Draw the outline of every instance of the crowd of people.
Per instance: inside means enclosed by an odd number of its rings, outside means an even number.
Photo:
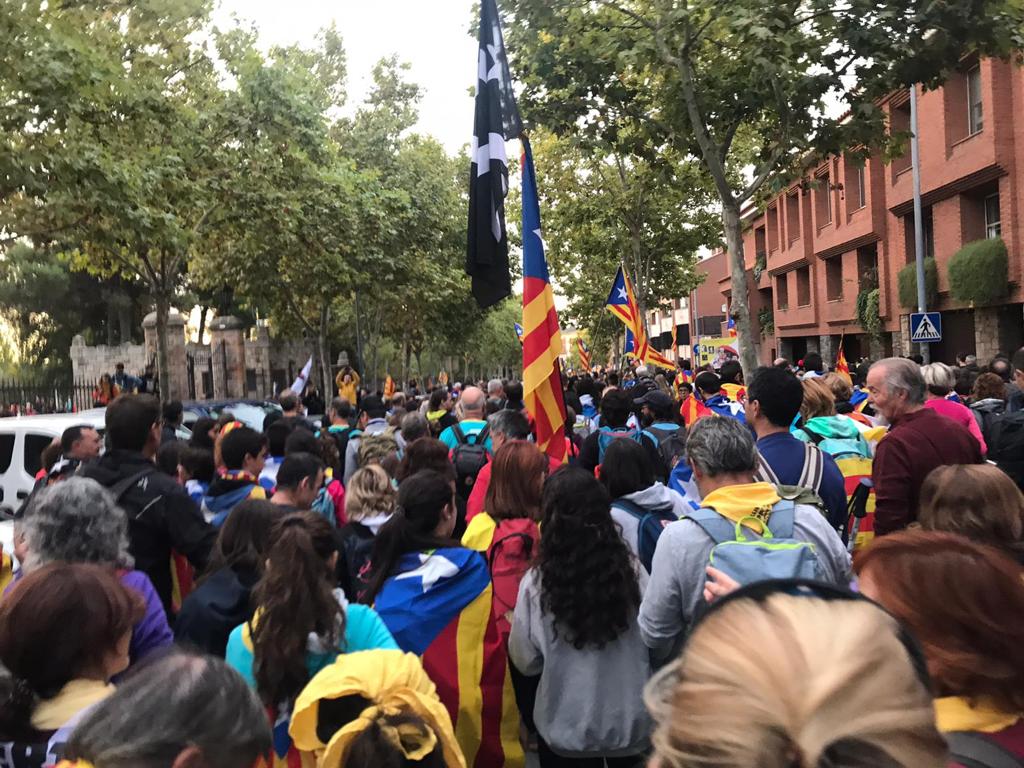
[[[744,373],[736,361],[690,374],[639,367],[566,378],[566,463],[539,450],[520,383],[501,380],[372,394],[351,367],[338,372],[337,393],[317,421],[291,391],[258,431],[225,415],[195,422],[188,442],[177,439],[182,407],[138,392],[115,395],[106,406],[105,433],[74,426],[44,456],[38,482],[15,521],[14,569],[0,596],[0,764],[12,768],[367,768],[636,767],[681,768],[1004,767],[1024,764],[1024,355],[1024,350],[980,368],[969,358],[956,367],[891,357],[837,373],[814,354]]]

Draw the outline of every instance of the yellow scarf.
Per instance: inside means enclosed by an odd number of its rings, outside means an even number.
[[[772,508],[780,499],[775,487],[768,483],[758,482],[728,486],[716,490],[708,494],[702,501],[703,507],[711,508],[731,521],[745,525],[758,534],[763,533],[764,527],[763,523],[768,519]]]
[[[1001,731],[1013,725],[1022,717],[1022,713],[1006,713],[997,708],[990,700],[982,699],[972,702],[962,697],[945,697],[935,699],[934,705],[938,730],[944,733],[963,731],[993,733]]]

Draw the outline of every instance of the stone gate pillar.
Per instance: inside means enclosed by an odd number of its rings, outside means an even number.
[[[185,318],[172,308],[169,312],[167,334],[168,382],[159,382],[162,397],[171,400],[180,400],[187,399],[188,393],[185,339]],[[157,355],[156,311],[147,314],[143,321],[146,355],[146,364],[153,363],[155,372],[158,368],[156,359]]]
[[[225,316],[214,319],[210,325],[214,394],[215,398],[237,398],[245,397],[245,378],[246,366],[244,337],[245,325],[238,317]]]

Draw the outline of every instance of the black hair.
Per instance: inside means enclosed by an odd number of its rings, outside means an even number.
[[[200,417],[191,425],[192,434],[189,440],[190,445],[211,450],[212,451],[214,447],[214,441],[210,438],[208,433],[217,425],[217,420],[209,417]]]
[[[295,453],[308,453],[319,457],[323,455],[320,443],[315,434],[307,429],[298,428],[291,431],[286,440],[284,446],[284,455],[286,457]]]
[[[145,447],[153,426],[160,422],[160,404],[156,397],[146,394],[122,394],[107,406],[105,414],[106,438],[111,449],[141,452]]]
[[[721,383],[730,383],[737,384],[741,383],[742,375],[742,366],[738,360],[728,360],[722,364],[719,370],[719,375]]]
[[[353,410],[352,405],[347,398],[337,397],[332,399],[330,406],[330,410],[334,412],[335,416],[342,419],[347,420],[351,418],[353,414]]]
[[[918,365],[923,365],[923,356],[919,354],[910,355],[907,359],[912,361]]]
[[[162,410],[162,418],[165,423],[172,426],[176,426],[183,415],[183,406],[180,400],[173,400],[163,405]]]
[[[555,630],[578,650],[590,646],[600,648],[622,636],[635,624],[641,599],[635,561],[610,513],[610,500],[607,491],[591,474],[578,467],[565,467],[552,474],[545,483],[542,500],[543,519],[538,563],[542,611],[553,618]]]
[[[84,430],[92,430],[96,428],[86,424],[72,426],[65,429],[61,436],[60,443],[61,452],[66,455],[70,454],[75,442],[79,440]]]
[[[292,411],[299,407],[299,397],[291,391],[287,391],[279,395],[278,402],[284,412]]]
[[[239,572],[258,574],[263,571],[271,540],[271,530],[282,514],[278,506],[265,499],[246,499],[238,504],[231,510],[220,529],[205,572],[207,577],[226,567]]]
[[[178,462],[192,478],[205,483],[212,482],[215,472],[215,465],[212,450],[191,445],[184,445],[179,453]]]
[[[805,371],[823,372],[824,368],[823,360],[821,356],[818,352],[809,352],[804,358],[804,367]]]
[[[799,413],[803,399],[803,388],[799,379],[788,371],[773,367],[761,367],[755,371],[746,387],[748,402],[758,401],[762,413],[772,425],[788,428]]]
[[[507,403],[518,404],[523,401],[523,385],[519,382],[509,382],[504,388]]]
[[[695,387],[702,392],[705,392],[712,396],[719,393],[721,389],[721,381],[718,375],[711,371],[703,371],[696,376],[694,380]]]
[[[247,454],[256,457],[267,444],[267,436],[247,426],[241,426],[233,429],[224,436],[221,442],[221,456],[226,468],[230,470],[241,469]]]
[[[289,489],[295,489],[307,478],[315,478],[318,472],[324,470],[324,465],[318,455],[305,452],[296,452],[287,455],[278,470],[276,478],[276,484],[278,488]]]
[[[634,440],[619,439],[612,441],[606,450],[601,469],[600,482],[607,490],[612,499],[617,499],[627,495],[647,489],[655,483],[654,467],[647,449]]]
[[[268,439],[268,450],[271,456],[278,457],[284,456],[286,452],[286,441],[295,429],[293,422],[288,419],[277,419],[265,428],[265,433]]]
[[[172,477],[177,477],[178,466],[180,462],[181,449],[182,445],[178,440],[163,442],[159,448],[156,455],[156,465],[162,472]]]
[[[429,411],[438,411],[442,406],[448,396],[447,388],[439,387],[432,392],[429,399]]]
[[[624,390],[615,388],[608,391],[602,396],[600,404],[600,411],[602,419],[604,425],[615,428],[620,428],[625,426],[633,409],[633,404],[629,394]]]
[[[441,521],[444,508],[453,503],[454,493],[451,481],[441,474],[432,470],[422,470],[404,479],[399,486],[396,511],[379,531],[375,539],[371,559],[371,572],[367,588],[360,601],[371,605],[402,555],[411,552],[458,546],[457,542],[438,537],[435,532]]]
[[[369,418],[373,419],[380,418],[384,418],[387,412],[387,409],[381,398],[373,395],[362,398],[360,405],[360,411],[366,413]]]

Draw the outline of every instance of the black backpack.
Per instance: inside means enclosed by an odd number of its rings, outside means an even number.
[[[987,430],[984,435],[988,450],[987,459],[993,462],[1013,480],[1024,491],[1024,410],[1011,413],[994,414],[985,418]]]
[[[489,435],[489,426],[485,425],[483,429],[474,435],[467,437],[458,423],[451,427],[457,443],[451,454],[451,460],[456,473],[456,484],[457,492],[463,499],[468,499],[481,469],[487,464],[488,454],[485,446]],[[469,442],[470,437],[474,442]]]
[[[371,530],[360,523],[352,522],[339,532],[342,557],[338,565],[337,579],[349,602],[357,602],[366,590],[375,538]]]
[[[685,458],[685,446],[686,436],[685,431],[681,426],[674,429],[665,429],[654,427],[649,427],[642,432],[653,439],[657,447],[658,452],[666,472],[657,474],[664,475],[663,479],[668,476],[677,463]]]
[[[671,523],[679,520],[672,506],[649,508],[643,507],[623,497],[612,502],[613,507],[621,509],[638,520],[637,549],[639,558],[647,573],[651,572],[652,561],[657,542],[664,529]]]
[[[953,761],[967,768],[1024,768],[1024,763],[1012,753],[984,734],[966,731],[945,733]]]

